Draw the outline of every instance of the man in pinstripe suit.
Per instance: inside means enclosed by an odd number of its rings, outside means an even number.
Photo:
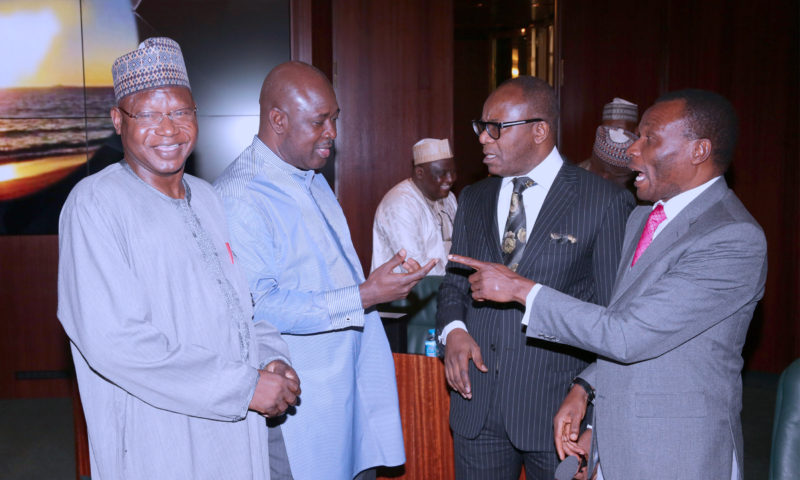
[[[727,99],[713,92],[691,89],[667,93],[645,112],[639,126],[641,137],[628,148],[638,197],[655,205],[637,207],[629,217],[615,286],[607,308],[582,302],[546,286],[543,280],[519,277],[504,266],[451,255],[451,260],[477,269],[469,278],[474,300],[525,304],[528,336],[595,352],[599,358],[579,375],[554,420],[557,448],[564,454],[597,453],[600,465],[598,478],[664,480],[706,478],[738,480],[742,478],[742,350],[754,309],[763,295],[767,270],[767,245],[762,229],[725,182],[724,174],[732,162],[739,126],[734,108]],[[594,402],[594,440],[590,451],[579,439],[577,426],[585,415],[587,402]]]
[[[481,120],[472,123],[483,147],[484,162],[493,176],[463,189],[456,217],[451,252],[488,262],[505,263],[523,277],[534,278],[570,295],[603,305],[609,301],[620,253],[626,219],[635,202],[629,192],[562,160],[555,146],[559,112],[554,90],[544,81],[531,77],[521,77],[504,82],[485,102]],[[454,437],[457,479],[518,478],[523,463],[528,478],[552,480],[558,460],[553,442],[552,419],[572,380],[591,360],[583,351],[527,338],[521,324],[523,306],[472,301],[468,277],[472,270],[450,262],[439,294],[437,324],[445,351],[446,378],[454,391],[451,395],[450,422]],[[525,177],[526,188],[519,190],[515,177]]]

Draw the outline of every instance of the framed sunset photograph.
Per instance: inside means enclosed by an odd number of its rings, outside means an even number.
[[[0,54],[4,67],[0,71],[0,234],[56,234],[58,213],[70,189],[82,178],[92,171],[90,160],[114,133],[109,114],[114,99],[110,65],[117,56],[136,47],[139,39],[130,0],[6,0],[0,4]]]
[[[4,66],[0,74],[0,235],[57,234],[59,212],[71,189],[83,178],[123,159],[122,144],[113,129],[109,113],[114,101],[111,66],[116,58],[137,48],[140,41],[153,36],[169,36],[181,45],[198,111],[199,141],[187,162],[186,171],[212,182],[252,139],[258,128],[258,97],[262,80],[271,67],[290,59],[289,0],[39,0],[3,0],[0,4],[0,59]]]

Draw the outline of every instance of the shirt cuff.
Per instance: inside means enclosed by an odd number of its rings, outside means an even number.
[[[325,299],[327,303],[330,320],[333,329],[341,329],[351,327],[364,327],[364,311],[361,299],[358,285],[351,286],[325,292]]]
[[[287,365],[291,366],[291,361],[290,363],[289,359],[284,356],[280,355],[276,355],[268,358],[262,361],[259,365],[259,370],[262,370],[266,368],[266,366],[276,360],[280,360],[287,364]]]
[[[259,371],[254,368],[250,371],[251,380],[251,386],[246,397],[246,402],[243,409],[240,413],[233,421],[240,421],[244,419],[247,415],[249,408],[250,403],[251,403],[256,391],[258,383],[260,379],[260,375]]]
[[[452,330],[457,329],[462,329],[467,331],[466,325],[463,321],[459,320],[454,320],[449,323],[442,329],[442,333],[439,337],[439,341],[442,345],[446,345],[446,339],[448,335]]]
[[[524,314],[521,321],[522,325],[528,326],[530,317],[530,312],[534,301],[539,291],[542,289],[542,285],[538,283],[533,286],[526,297],[525,310]]]

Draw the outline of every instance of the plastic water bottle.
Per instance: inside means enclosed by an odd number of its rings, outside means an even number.
[[[435,329],[429,329],[427,335],[425,339],[425,355],[429,357],[438,357],[438,349],[435,334]]]

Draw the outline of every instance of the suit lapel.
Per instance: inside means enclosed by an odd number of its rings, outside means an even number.
[[[632,213],[628,222],[620,258],[620,263],[617,273],[617,283],[619,283],[619,279],[623,277],[629,268],[634,252],[645,226],[647,219],[652,208],[650,207],[637,207]]]
[[[669,251],[676,242],[685,235],[693,223],[706,211],[723,198],[728,189],[724,178],[717,181],[686,206],[658,235],[639,258],[634,266],[630,268],[633,252],[627,244],[623,259],[624,263],[620,266],[621,275],[615,293],[623,292],[655,262],[663,258],[664,254]],[[632,241],[633,249],[635,249],[644,228],[647,216],[638,227]]]
[[[503,263],[502,251],[499,236],[497,212],[498,210],[498,200],[502,179],[499,177],[492,177],[487,187],[481,196],[478,207],[480,211],[476,218],[479,219],[489,219],[477,227],[481,229],[480,234],[475,238],[484,239],[486,249],[489,253],[490,257],[489,261],[496,263]]]
[[[529,230],[523,257],[518,268],[518,272],[527,272],[546,246],[551,242],[550,233],[555,232],[553,228],[557,222],[573,205],[577,197],[576,191],[577,176],[573,166],[565,162],[559,171],[545,198],[533,228]],[[569,232],[556,232],[560,234]]]

